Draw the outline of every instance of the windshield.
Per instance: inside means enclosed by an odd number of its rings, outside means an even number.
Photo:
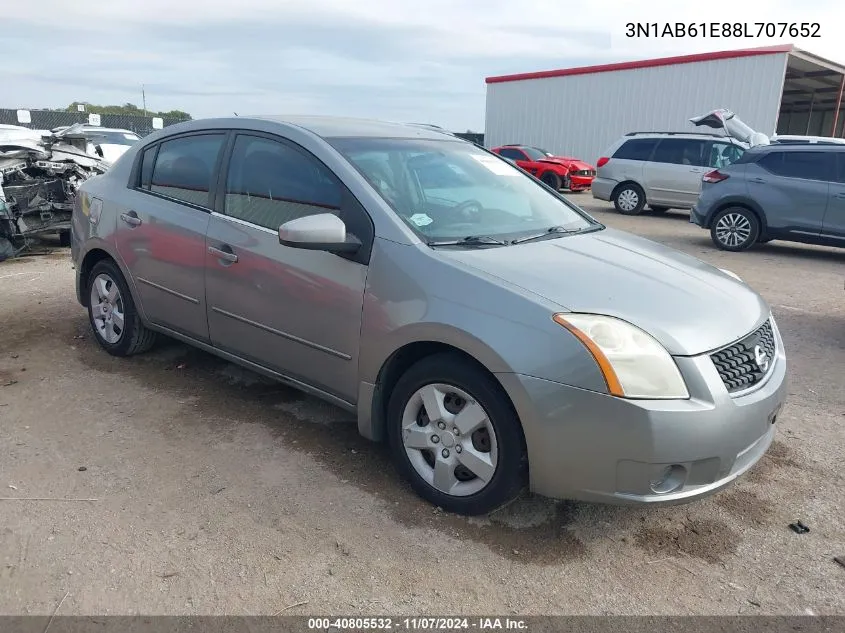
[[[94,143],[99,144],[110,144],[131,146],[141,138],[135,134],[130,132],[112,131],[105,131],[98,130],[94,131],[88,131],[84,134]]]
[[[522,150],[528,155],[531,160],[539,160],[547,158],[549,154],[543,150],[537,148],[531,147],[523,147]]]
[[[561,229],[554,236],[601,226],[576,207],[550,191],[508,161],[462,141],[364,138],[328,139],[362,174],[410,227],[428,241],[460,240],[472,236],[494,237],[507,242],[553,228]]]

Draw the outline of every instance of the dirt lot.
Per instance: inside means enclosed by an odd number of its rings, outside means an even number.
[[[689,224],[685,213],[625,219],[584,194],[574,197],[607,224],[641,234],[737,272],[769,300],[785,337],[791,370],[789,405],[779,418],[780,435],[764,460],[733,488],[700,503],[667,509],[622,509],[525,497],[496,516],[477,521],[446,515],[420,501],[396,477],[383,448],[360,439],[349,414],[174,342],[158,346],[151,354],[126,360],[110,358],[97,347],[75,295],[68,252],[0,264],[0,564],[0,614],[50,613],[67,592],[60,614],[270,614],[301,601],[287,614],[674,614],[845,613],[845,569],[832,561],[845,552],[843,467],[845,408],[845,252],[776,242],[745,254],[726,254],[713,249],[707,233]],[[799,536],[786,526],[798,518],[812,528]],[[75,500],[7,500],[19,497]]]

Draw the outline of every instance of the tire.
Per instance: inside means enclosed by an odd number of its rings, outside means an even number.
[[[634,183],[623,183],[613,193],[612,200],[618,213],[625,215],[640,215],[645,207],[646,201],[644,192],[640,186]]]
[[[749,209],[742,207],[729,207],[717,213],[711,222],[711,238],[714,244],[722,250],[737,252],[749,249],[757,240],[760,235],[760,224],[755,214]]]
[[[669,207],[661,206],[655,206],[649,205],[649,209],[654,213],[659,214],[663,214],[669,211]]]
[[[562,187],[562,181],[559,175],[558,175],[553,172],[547,171],[541,176],[541,181],[556,191],[559,191]]]
[[[441,353],[424,358],[407,370],[394,387],[388,404],[387,417],[388,444],[397,470],[423,499],[448,511],[464,515],[486,514],[512,501],[524,487],[527,473],[527,461],[520,422],[509,400],[494,379],[456,353]],[[455,434],[452,424],[464,410],[477,414],[475,431]],[[445,420],[446,426],[440,429],[440,422],[428,418],[424,400],[433,398],[443,413],[437,417]]]
[[[88,294],[88,306],[89,320],[97,342],[111,355],[123,357],[146,352],[154,345],[157,334],[143,325],[124,277],[114,262],[108,259],[99,262],[93,267],[86,281],[86,290]],[[122,315],[122,329],[114,315]]]
[[[69,247],[71,244],[71,235],[69,230],[59,232],[59,243],[61,247]]]

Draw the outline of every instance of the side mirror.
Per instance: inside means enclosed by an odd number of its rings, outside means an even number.
[[[278,231],[280,244],[293,248],[313,250],[320,250],[336,253],[355,253],[361,246],[361,242],[353,235],[347,233],[345,223],[333,213],[323,213],[294,219],[280,226]]]

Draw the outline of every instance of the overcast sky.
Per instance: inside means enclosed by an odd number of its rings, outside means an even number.
[[[62,107],[78,99],[99,104],[132,102],[141,105],[141,85],[145,83],[147,107],[154,110],[185,109],[196,118],[216,115],[308,113],[359,116],[438,124],[457,131],[483,131],[486,76],[791,42],[814,53],[845,64],[845,40],[839,31],[845,19],[845,3],[824,0],[723,2],[591,0],[246,0],[112,0],[72,3],[62,0],[3,2],[0,52],[1,107]],[[821,39],[627,39],[624,24],[631,22],[819,22]]]

